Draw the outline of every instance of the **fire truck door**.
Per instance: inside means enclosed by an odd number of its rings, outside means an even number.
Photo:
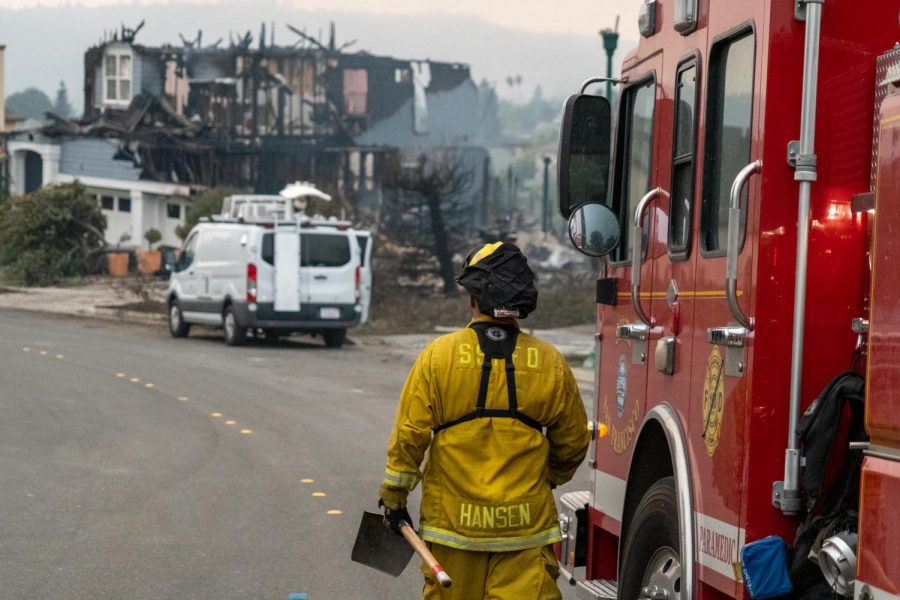
[[[751,305],[752,273],[759,181],[757,173],[759,97],[755,85],[760,68],[755,58],[763,55],[762,39],[749,24],[748,15],[734,14],[735,2],[715,16],[726,35],[710,40],[703,97],[703,139],[699,141],[702,158],[702,177],[698,180],[699,214],[695,220],[698,242],[695,253],[695,286],[681,295],[686,320],[692,321],[680,337],[691,337],[692,359],[685,367],[690,374],[690,403],[687,429],[694,473],[694,512],[699,580],[737,597],[741,588],[733,565],[739,561],[738,553],[745,540],[741,516],[744,487],[747,380],[746,376],[752,328],[747,319]]]
[[[652,261],[646,259],[654,249],[650,234],[653,211],[648,210],[653,203],[662,201],[657,174],[657,154],[653,145],[659,134],[658,103],[660,96],[659,79],[662,68],[662,55],[657,55],[636,65],[626,72],[630,83],[623,91],[619,101],[615,145],[615,160],[612,181],[612,208],[619,215],[622,232],[619,248],[610,256],[607,277],[614,279],[617,287],[617,298],[606,300],[600,307],[599,391],[595,408],[596,419],[608,427],[608,435],[597,442],[595,457],[598,469],[594,473],[594,507],[609,518],[603,522],[615,535],[622,517],[629,456],[645,411],[646,399],[647,369],[652,359],[649,353],[648,296],[653,292]],[[634,219],[640,204],[642,211],[641,227],[636,230]],[[637,298],[632,302],[631,287],[636,287]],[[631,274],[634,263],[638,265],[635,279]],[[635,247],[639,254],[635,262]]]

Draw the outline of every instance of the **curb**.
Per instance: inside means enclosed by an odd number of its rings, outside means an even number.
[[[39,314],[68,317],[95,319],[147,325],[161,325],[166,323],[166,315],[151,313],[143,313],[121,309],[93,307],[81,309],[65,311],[50,310],[43,308],[16,306],[0,306],[0,310],[18,311]]]

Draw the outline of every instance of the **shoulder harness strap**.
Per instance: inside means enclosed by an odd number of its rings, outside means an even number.
[[[474,411],[454,420],[439,425],[432,430],[435,434],[450,427],[479,418],[514,418],[543,433],[542,425],[536,420],[518,411],[513,356],[519,331],[515,328],[488,322],[480,322],[469,325],[477,334],[480,347],[484,355],[478,397]],[[508,409],[487,409],[486,404],[489,382],[493,359],[504,358],[507,383]]]

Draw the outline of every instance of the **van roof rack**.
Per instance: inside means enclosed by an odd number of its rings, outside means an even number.
[[[254,218],[234,217],[219,215],[212,215],[203,217],[198,220],[205,223],[236,224],[258,225],[271,228],[277,226],[298,226],[302,228],[321,227],[332,227],[343,230],[353,228],[353,222],[346,220],[340,220],[334,217],[324,217],[320,215],[309,217],[305,215],[297,215],[295,219],[288,220],[260,217]]]

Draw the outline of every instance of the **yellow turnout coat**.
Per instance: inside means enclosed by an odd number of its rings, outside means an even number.
[[[466,550],[497,552],[538,547],[561,540],[552,488],[570,480],[585,455],[589,442],[586,416],[574,377],[564,358],[553,346],[519,330],[514,320],[483,317],[463,329],[436,339],[418,356],[403,388],[388,448],[385,476],[381,486],[381,497],[389,508],[405,507],[407,494],[421,480],[423,484],[419,531],[426,541]],[[504,357],[485,361],[478,335],[500,338],[506,333],[515,342],[511,369]],[[483,337],[491,357],[496,347]],[[483,411],[476,410],[480,397],[484,397]],[[480,395],[483,373],[486,379],[484,392]]]

